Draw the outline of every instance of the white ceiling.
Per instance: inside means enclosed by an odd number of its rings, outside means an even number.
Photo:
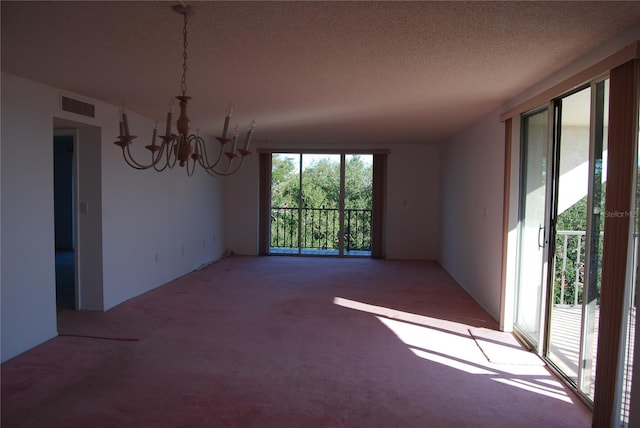
[[[321,144],[440,142],[496,109],[509,99],[640,21],[640,2],[473,2],[188,2],[196,8],[189,25],[188,94],[193,97],[189,110],[192,126],[209,135],[219,135],[227,103],[234,103],[234,119],[245,125],[255,116],[257,124],[255,138],[261,141]],[[124,102],[128,109],[159,119],[165,118],[170,96],[179,95],[182,61],[182,17],[170,9],[175,2],[23,2],[1,1],[1,70],[116,105]]]

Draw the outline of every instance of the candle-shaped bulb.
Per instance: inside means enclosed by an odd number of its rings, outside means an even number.
[[[233,146],[231,152],[231,153],[235,153],[236,151],[238,138],[239,136],[239,125],[236,125],[234,129],[233,140]]]
[[[124,131],[124,135],[129,136],[130,134],[129,129],[128,118],[124,107],[123,105],[121,109],[122,113],[121,115]]]
[[[250,124],[245,143],[244,151],[248,151],[251,138],[254,132],[255,128],[255,118]]]
[[[170,101],[169,109],[167,115],[166,124],[165,137],[169,138],[171,135],[171,126],[172,116],[174,108],[174,101],[172,98]]]
[[[233,108],[231,104],[229,104],[226,114],[223,128],[222,137],[223,139],[226,138],[228,130],[229,123],[233,113]]]
[[[152,138],[152,145],[154,146],[156,145],[156,141],[158,128],[158,121],[155,121],[155,123]]]

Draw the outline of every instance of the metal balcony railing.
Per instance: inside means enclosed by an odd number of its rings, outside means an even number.
[[[584,240],[586,233],[585,231],[556,231],[556,238],[555,281],[559,284],[554,299],[554,304],[565,305],[577,305],[581,303],[584,275],[584,263],[585,249]]]
[[[556,291],[553,302],[557,305],[582,305],[582,300],[585,269],[585,241],[586,231],[556,231],[555,273]],[[598,295],[597,299],[599,303],[599,280],[598,283]],[[600,232],[601,241],[604,233]]]
[[[339,251],[340,217],[340,212],[338,208],[309,208],[271,207],[271,248],[290,249],[300,248],[304,249],[327,250]],[[371,209],[344,209],[344,245],[345,251],[371,251]]]

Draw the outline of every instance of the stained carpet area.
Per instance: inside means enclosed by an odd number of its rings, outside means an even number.
[[[58,312],[57,319],[59,336],[72,336],[102,339],[133,341],[140,340],[167,321],[169,317],[152,316],[136,311],[123,311],[114,310],[106,312],[92,311],[73,311],[66,310]]]
[[[135,340],[107,340],[90,337],[60,336],[3,364],[1,382],[2,427],[305,427],[590,427],[590,413],[544,366],[490,363],[477,343],[481,333],[496,331],[496,323],[437,263],[364,259],[272,257],[230,257],[122,304],[106,313],[106,323],[116,336],[139,338]],[[128,325],[135,320],[155,320],[139,330]]]

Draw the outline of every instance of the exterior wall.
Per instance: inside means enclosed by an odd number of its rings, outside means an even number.
[[[387,147],[371,146],[347,146],[351,150],[372,150],[389,149],[387,168],[386,255],[388,259],[404,259],[435,260],[439,259],[440,243],[440,166],[439,155],[440,149],[438,145],[393,144]],[[254,155],[249,157],[243,170],[235,176],[229,178],[229,186],[226,187],[225,200],[229,249],[237,254],[254,255],[258,253],[258,157]],[[281,150],[313,150],[314,147],[297,146],[295,147],[270,145],[268,149]],[[322,150],[345,150],[344,146],[323,145]]]
[[[134,170],[125,165],[119,148],[112,144],[118,132],[117,121],[118,107],[91,101],[96,107],[96,118],[90,118],[60,111],[59,90],[4,73],[2,73],[1,191],[1,307],[2,361],[9,359],[57,335],[56,321],[53,194],[53,142],[54,123],[78,128],[78,199],[88,205],[88,212],[77,214],[79,254],[91,261],[79,274],[83,283],[92,282],[84,307],[88,309],[105,310],[178,277],[220,257],[226,247],[222,205],[222,181],[211,177],[200,171],[189,179],[183,170],[160,173]],[[154,124],[152,120],[130,113],[130,127],[140,135],[150,134]]]

